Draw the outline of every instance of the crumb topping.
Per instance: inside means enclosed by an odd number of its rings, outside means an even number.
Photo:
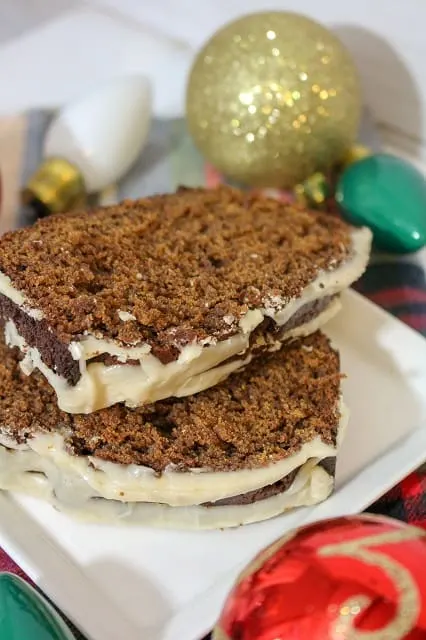
[[[181,189],[177,193],[124,202],[113,207],[49,216],[30,227],[5,234],[0,240],[0,270],[11,278],[13,286],[25,294],[33,307],[42,311],[48,324],[61,341],[67,342],[88,333],[130,346],[146,342],[152,345],[181,348],[196,339],[224,339],[237,331],[239,319],[250,309],[266,306],[280,308],[299,295],[304,287],[317,276],[319,271],[333,269],[349,257],[351,249],[350,227],[336,217],[319,212],[309,212],[286,205],[265,196],[248,194],[228,187],[213,189]]]

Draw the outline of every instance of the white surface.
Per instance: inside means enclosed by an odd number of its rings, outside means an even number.
[[[28,31],[38,27],[55,18],[69,10],[77,8],[78,0],[0,0],[0,44],[17,37]]]
[[[84,7],[63,15],[20,37],[5,43],[0,49],[0,115],[33,108],[45,108],[61,106],[95,88],[97,84],[121,75],[141,75],[150,78],[154,90],[153,99],[154,114],[158,117],[175,117],[183,113],[186,75],[192,56],[190,49],[150,30],[144,30],[137,24]],[[0,3],[0,22],[3,9]]]
[[[306,509],[259,524],[226,531],[192,533],[118,527],[105,527],[72,522],[46,505],[30,499],[0,497],[0,544],[80,626],[94,640],[177,640],[196,640],[213,624],[226,593],[239,569],[259,550],[288,529],[310,520],[360,511],[426,459],[426,340],[353,292],[344,295],[344,310],[329,326],[329,335],[341,349],[343,368],[349,376],[345,383],[345,398],[353,413],[338,464],[338,489],[328,501],[317,507]]]
[[[47,132],[44,143],[44,156],[49,157],[64,157],[81,169],[88,192],[96,192],[121,179],[139,156],[145,143],[151,122],[152,101],[150,80],[140,76],[126,76],[111,80],[66,106],[52,123]]]

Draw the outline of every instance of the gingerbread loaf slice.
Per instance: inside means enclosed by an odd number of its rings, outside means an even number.
[[[71,413],[88,413],[122,401],[131,408],[165,398],[189,395],[215,385],[263,351],[279,349],[283,342],[315,331],[339,310],[339,293],[360,277],[368,261],[371,238],[369,230],[352,228],[332,215],[295,209],[269,198],[226,188],[186,190],[87,212],[53,216],[37,222],[34,226],[9,233],[0,238],[0,308],[7,344],[18,347],[25,356],[21,367],[28,374],[37,367],[56,391],[60,408]]]
[[[50,501],[58,508],[79,517],[111,522],[125,522],[177,528],[211,528],[228,527],[267,519],[295,507],[314,504],[326,498],[332,492],[336,456],[346,420],[340,389],[339,356],[324,335],[319,332],[294,342],[275,353],[260,356],[241,372],[231,374],[227,380],[194,396],[162,401],[134,409],[116,405],[89,415],[75,415],[59,411],[53,389],[39,372],[25,377],[18,365],[17,351],[0,346],[0,489],[33,493]]]

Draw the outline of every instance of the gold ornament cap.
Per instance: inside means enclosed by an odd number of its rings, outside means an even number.
[[[373,151],[365,145],[359,144],[355,144],[347,150],[342,162],[343,167],[345,168],[358,161],[372,155]]]
[[[297,203],[306,206],[319,207],[324,204],[326,200],[330,195],[330,189],[325,175],[320,172],[316,172],[302,183],[295,186],[294,191]]]
[[[79,169],[64,158],[50,158],[43,161],[37,171],[33,174],[21,193],[21,197],[23,205],[36,205],[43,215],[49,215],[55,213],[66,212],[84,204],[86,200],[87,193],[83,177]]]

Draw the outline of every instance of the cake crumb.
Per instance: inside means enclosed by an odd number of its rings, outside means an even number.
[[[117,312],[120,319],[121,320],[124,322],[132,321],[136,320],[136,317],[132,314],[126,311],[118,310],[118,312]]]

